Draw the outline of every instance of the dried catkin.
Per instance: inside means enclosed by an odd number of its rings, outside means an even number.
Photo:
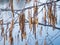
[[[51,23],[52,21],[53,31],[57,20],[55,16],[53,14],[52,16],[52,20]]]
[[[19,19],[19,24],[21,32],[23,29],[24,31],[25,21],[25,16],[23,12],[21,14],[20,12]]]
[[[33,17],[35,21],[36,27],[38,24],[38,16],[37,18],[38,14],[38,10],[37,3],[35,4],[34,2],[34,7],[33,11],[34,9],[34,13]]]
[[[9,39],[10,45],[13,45],[13,42],[12,31],[9,31]]]
[[[9,37],[9,39],[10,45],[13,45],[13,37]]]
[[[34,4],[34,8],[33,11],[34,9],[34,14],[37,15],[38,9],[37,4],[38,3]]]
[[[29,18],[29,27],[32,31],[32,18],[33,17]]]
[[[52,18],[51,20],[51,18],[53,14],[52,13],[52,3],[48,5],[48,19],[49,17],[48,21],[50,25],[51,23]]]
[[[36,39],[36,27],[35,20],[33,20],[33,33]]]
[[[25,15],[22,11],[19,15],[19,24],[21,32],[21,35],[22,41],[24,37],[25,39]]]
[[[46,8],[45,5],[43,11],[44,9],[44,22],[46,25]]]
[[[9,30],[12,31],[14,27],[14,19],[12,19]]]
[[[13,4],[13,0],[9,0],[10,5],[12,13],[12,17],[14,17],[14,13]]]
[[[34,13],[33,18],[32,22],[33,20],[33,32],[35,36],[36,39],[36,27],[38,24],[38,17],[37,19],[38,13],[37,15],[38,11],[37,3],[35,4],[34,2],[34,9],[33,7]]]
[[[32,18],[30,10],[28,10],[28,14],[29,20],[29,27],[32,31]]]
[[[38,25],[38,17],[35,17],[35,23],[37,27]]]

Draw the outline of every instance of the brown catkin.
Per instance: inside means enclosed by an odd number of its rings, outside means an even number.
[[[14,17],[14,13],[13,4],[13,0],[9,0],[10,5],[12,13],[12,17]]]
[[[50,25],[51,23],[52,18],[51,20],[52,14],[52,3],[48,5],[48,21]]]
[[[14,19],[12,19],[9,30],[12,31],[14,27]]]
[[[24,33],[25,29],[25,15],[22,11],[19,15],[19,24],[21,32],[21,37],[23,41],[23,38],[25,38],[25,31]]]
[[[9,31],[9,39],[10,45],[13,45],[13,42],[12,31]]]
[[[37,3],[35,4],[34,2],[34,10],[33,8],[34,12],[34,15],[33,16],[35,21],[36,27],[38,24],[38,16],[37,18],[38,14],[38,10]]]
[[[30,10],[28,10],[28,14],[29,20],[29,27],[32,31],[32,18]]]
[[[44,22],[46,25],[46,7],[44,5]]]

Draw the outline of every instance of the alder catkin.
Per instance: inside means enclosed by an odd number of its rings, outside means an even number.
[[[30,10],[28,10],[28,14],[29,20],[29,27],[32,31],[32,16]]]
[[[9,0],[9,3],[11,4],[9,4],[11,8],[12,13],[12,17],[14,17],[14,13],[13,4],[13,0]]]

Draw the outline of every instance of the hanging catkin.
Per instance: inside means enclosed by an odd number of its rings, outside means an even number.
[[[52,16],[52,21],[53,31],[55,26],[57,20],[55,16],[53,14]]]
[[[9,37],[9,39],[10,45],[13,45],[13,37]]]
[[[20,29],[21,31],[25,29],[24,27],[25,25],[25,16],[23,12],[21,13],[20,13],[19,17],[19,21]]]
[[[14,27],[14,19],[12,19],[9,30],[12,31]]]
[[[38,24],[38,20],[37,16],[38,10],[37,3],[35,4],[34,2],[34,6],[33,10],[34,10],[33,18],[32,22],[33,20],[33,32],[35,36],[36,39],[36,27]]]
[[[19,24],[21,32],[21,37],[23,41],[23,37],[24,39],[26,35],[24,31],[25,31],[25,15],[22,11],[19,16]]]
[[[12,17],[14,17],[14,13],[13,4],[13,0],[9,0],[10,5],[12,13]]]
[[[54,14],[56,18],[55,19],[56,24],[57,24],[57,20],[56,9],[56,2],[54,2]]]
[[[37,4],[38,3],[34,4],[34,18],[36,26],[38,25],[38,9]]]
[[[46,8],[45,5],[43,11],[44,9],[44,22],[46,25]]]
[[[38,10],[37,4],[38,3],[34,4],[34,8],[33,11],[34,9],[34,14],[37,14],[34,16],[37,16]]]
[[[32,18],[30,10],[28,10],[28,14],[29,20],[29,27],[32,31]]]
[[[36,40],[36,27],[35,20],[33,20],[33,33],[35,37]]]
[[[9,31],[9,39],[10,45],[13,45],[13,42],[12,31]]]
[[[52,3],[48,5],[48,21],[50,25],[51,23],[52,18],[51,20],[52,14]]]

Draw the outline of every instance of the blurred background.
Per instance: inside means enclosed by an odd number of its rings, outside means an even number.
[[[42,24],[38,24],[38,26],[36,28],[36,38],[35,40],[35,35],[33,33],[33,28],[31,29],[29,28],[29,24],[28,20],[29,22],[28,9],[24,10],[23,11],[25,15],[25,22],[28,22],[26,23],[25,24],[25,29],[24,29],[26,33],[26,37],[25,40],[24,38],[22,42],[21,37],[21,33],[19,25],[19,19],[18,21],[19,14],[20,14],[22,9],[33,6],[34,2],[34,0],[31,0],[31,1],[27,3],[26,0],[13,0],[13,7],[15,11],[14,12],[14,19],[13,17],[15,24],[14,22],[14,27],[12,31],[13,43],[12,45],[60,45],[60,3],[59,5],[60,1],[56,2],[56,14],[57,20],[57,24],[55,24],[55,29],[52,28],[54,27],[50,25],[49,26],[47,21],[47,25],[46,23],[45,25],[43,19],[44,13],[43,11],[45,10],[43,10],[44,6],[45,5],[39,6],[38,7],[38,17],[37,15],[38,19],[38,22]],[[12,14],[11,7],[9,5],[9,0],[0,0],[0,20],[4,19],[3,20],[4,33],[2,34],[3,36],[1,36],[1,31],[2,33],[1,26],[0,24],[0,44],[3,45],[10,45],[9,36],[9,32],[10,24],[12,20]],[[49,0],[37,0],[37,5],[40,5],[47,2],[47,3],[51,1]],[[33,12],[31,14],[32,19],[33,17],[33,15],[34,11],[32,7],[30,11]],[[4,35],[5,37],[7,32],[7,40],[4,38]],[[8,25],[9,23],[8,28],[6,33],[7,23]],[[46,5],[46,13],[48,9]],[[54,0],[52,1],[56,1],[58,0]],[[52,3],[53,6],[52,7],[55,5],[53,4]],[[48,19],[49,18],[45,19],[48,20]],[[42,30],[41,28],[42,26]],[[46,15],[46,17],[47,17],[47,16]],[[32,31],[31,32],[31,30],[32,30]],[[20,32],[19,33],[19,31],[20,31]]]

